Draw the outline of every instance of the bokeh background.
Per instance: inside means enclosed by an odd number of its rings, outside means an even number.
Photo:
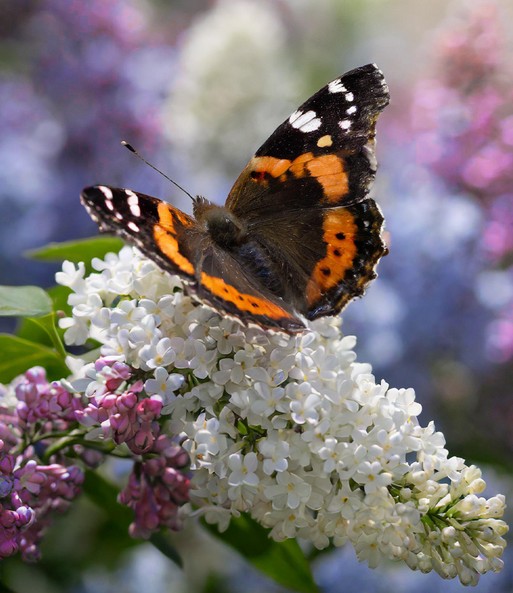
[[[379,265],[379,277],[365,296],[344,311],[344,331],[358,336],[358,359],[372,363],[376,375],[397,387],[414,387],[424,408],[423,424],[433,419],[446,436],[449,450],[483,467],[492,493],[512,491],[513,413],[513,27],[512,0],[322,0],[180,0],[6,0],[0,1],[0,284],[53,284],[54,267],[24,258],[23,252],[50,242],[92,236],[97,230],[77,200],[81,187],[95,183],[125,186],[162,197],[189,211],[188,199],[120,146],[120,139],[128,140],[147,158],[191,191],[222,203],[233,181],[253,152],[292,110],[318,88],[347,69],[376,61],[386,75],[393,100],[378,123],[380,169],[374,194],[385,213],[390,254]],[[84,499],[69,515],[56,523],[43,547],[44,561],[29,568],[12,559],[0,565],[0,581],[19,593],[193,592],[282,591],[247,567],[238,557],[193,526],[174,538],[186,562],[182,572],[150,545],[135,542],[130,546],[99,509]],[[357,562],[350,548],[318,555],[313,568],[323,592],[452,591],[462,586],[391,564],[374,571]],[[513,556],[507,552],[504,572],[483,577],[476,591],[513,592]]]

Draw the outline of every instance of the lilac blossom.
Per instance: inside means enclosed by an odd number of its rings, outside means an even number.
[[[48,270],[19,258],[23,251],[52,240],[74,238],[92,233],[93,227],[81,209],[77,198],[80,188],[91,182],[91,177],[117,179],[127,185],[143,177],[148,191],[156,190],[159,180],[146,168],[137,165],[120,146],[121,139],[129,140],[150,158],[162,147],[162,107],[173,70],[174,51],[169,39],[150,28],[150,19],[143,6],[134,0],[96,0],[80,3],[63,0],[44,0],[40,2],[4,3],[0,4],[0,21],[7,23],[2,41],[16,57],[16,69],[4,68],[0,76],[0,98],[4,107],[0,116],[0,154],[3,164],[0,174],[0,217],[5,223],[5,233],[0,238],[0,275],[17,282],[48,281]]]
[[[482,0],[471,5],[461,5],[457,14],[438,34],[437,53],[433,69],[436,74],[421,81],[416,90],[412,112],[418,159],[442,180],[452,192],[466,192],[482,206],[484,216],[480,238],[483,257],[503,276],[502,285],[513,284],[513,269],[510,262],[513,249],[513,90],[507,57],[505,32],[500,17],[499,5],[493,0]],[[513,357],[513,296],[509,290],[510,298],[487,298],[482,303],[491,309],[497,319],[488,326],[487,355],[496,362],[505,362]]]
[[[188,455],[177,441],[162,433],[159,421],[163,406],[160,396],[147,396],[143,391],[143,380],[133,379],[133,370],[126,364],[111,357],[99,357],[91,367],[93,378],[82,378],[79,382],[85,391],[79,393],[66,382],[48,382],[44,368],[33,367],[11,384],[11,397],[6,391],[0,415],[0,557],[6,557],[19,552],[24,560],[33,561],[40,557],[39,544],[55,513],[65,511],[80,492],[84,477],[83,466],[95,467],[118,445],[126,445],[135,467],[120,497],[120,502],[134,509],[135,519],[130,531],[134,537],[149,537],[153,531],[164,526],[180,529],[179,507],[188,501],[189,479],[183,469],[188,465]],[[54,440],[72,435],[71,444],[54,447]],[[91,438],[100,433],[103,446],[98,451]],[[70,453],[81,460],[80,466],[71,461]]]
[[[302,334],[290,336],[257,328],[244,328],[235,320],[228,320],[185,294],[179,276],[171,277],[133,248],[125,247],[117,254],[93,262],[94,272],[77,282],[76,267],[66,263],[58,281],[76,286],[68,301],[74,304],[72,316],[61,321],[68,344],[97,335],[109,363],[84,363],[70,385],[88,394],[95,411],[89,415],[89,438],[102,441],[106,435],[134,450],[129,425],[145,430],[145,421],[154,422],[152,403],[142,421],[131,415],[142,395],[140,384],[153,375],[163,382],[167,376],[183,375],[184,381],[174,383],[174,395],[162,409],[162,432],[155,438],[153,431],[141,447],[147,457],[136,461],[128,483],[118,499],[136,512],[130,533],[146,538],[161,525],[177,529],[184,518],[204,513],[205,519],[224,531],[232,516],[245,511],[270,531],[270,537],[278,541],[299,536],[318,548],[352,542],[359,559],[375,568],[384,558],[404,561],[412,569],[428,572],[434,570],[445,578],[458,577],[463,584],[475,584],[484,572],[500,570],[507,526],[501,519],[505,500],[501,494],[487,499],[480,495],[486,485],[478,468],[448,454],[444,438],[431,421],[425,428],[417,420],[421,410],[412,389],[396,389],[376,380],[369,365],[355,362],[354,338],[341,335],[339,319],[320,318]],[[115,393],[102,389],[117,354],[117,362],[131,366],[131,376],[117,384]],[[162,358],[163,367],[151,368],[146,354],[171,335],[173,356]],[[190,476],[183,473],[185,453],[176,447],[175,434],[190,458]],[[80,303],[92,302],[91,295],[101,295],[100,301],[85,314]],[[115,410],[125,433],[112,425],[111,408]],[[129,394],[136,394],[122,410],[118,401]],[[160,401],[155,393],[146,402]],[[163,449],[163,454],[152,458],[152,453]],[[170,296],[169,286],[177,287]]]
[[[153,442],[151,451],[159,455],[144,461],[135,463],[127,485],[120,493],[118,498],[119,502],[134,510],[135,519],[130,528],[130,532],[133,537],[148,538],[155,530],[165,527],[176,531],[182,528],[182,521],[179,515],[179,507],[189,500],[189,479],[180,469],[188,465],[189,461],[187,453],[176,442],[165,435],[160,435],[157,440]]]

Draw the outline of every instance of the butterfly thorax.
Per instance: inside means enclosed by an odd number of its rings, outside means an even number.
[[[243,267],[245,273],[257,278],[265,288],[278,295],[282,294],[284,289],[280,267],[276,263],[267,249],[249,233],[246,226],[230,209],[213,204],[204,198],[198,197],[194,203],[193,212],[199,224],[204,226],[214,244],[226,252]]]
[[[225,207],[218,206],[208,201],[204,198],[198,197],[194,203],[194,215],[200,225],[204,225],[214,243],[223,249],[230,250],[235,248],[247,241],[247,230],[244,224],[229,210]]]

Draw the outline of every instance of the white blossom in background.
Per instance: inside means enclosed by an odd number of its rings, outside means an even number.
[[[341,335],[339,318],[324,318],[314,322],[304,334],[293,336],[246,328],[185,296],[179,278],[165,274],[133,248],[124,247],[119,254],[92,261],[97,272],[85,277],[83,267],[65,263],[56,280],[72,289],[73,316],[62,320],[67,342],[77,344],[92,336],[101,343],[103,356],[113,356],[140,371],[148,395],[162,399],[170,434],[183,434],[192,469],[191,505],[184,507],[186,513],[204,513],[207,520],[226,529],[230,516],[246,511],[269,530],[276,541],[299,536],[319,548],[351,542],[360,560],[375,568],[383,559],[401,560],[411,568],[425,572],[434,570],[446,579],[458,576],[463,584],[476,584],[480,574],[501,569],[507,526],[501,519],[505,508],[504,496],[481,497],[485,484],[479,469],[448,453],[443,435],[430,423],[424,428],[417,420],[421,410],[413,390],[391,388],[383,381],[377,384],[369,364],[356,363],[355,338]],[[74,378],[77,386],[94,379],[94,367],[90,363]]]
[[[212,182],[224,165],[226,174],[234,179],[255,151],[289,113],[300,88],[298,70],[292,66],[287,41],[287,33],[280,14],[278,4],[265,0],[219,0],[211,9],[198,15],[184,36],[168,107],[166,134],[180,157],[188,157],[194,164],[194,176],[199,189],[198,172],[207,171],[204,181],[212,191]],[[241,147],[245,147],[247,153],[241,153]]]

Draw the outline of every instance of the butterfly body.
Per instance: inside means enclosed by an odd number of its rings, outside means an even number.
[[[218,206],[201,197],[193,199],[193,217],[158,199],[134,191],[106,186],[94,186],[83,190],[81,200],[103,231],[116,233],[134,244],[166,271],[179,274],[186,280],[189,292],[219,310],[244,322],[290,333],[303,330],[306,320],[338,313],[351,299],[362,294],[369,281],[375,277],[375,266],[386,250],[380,235],[383,221],[379,206],[367,196],[377,170],[374,152],[376,118],[388,102],[388,91],[381,72],[372,64],[352,71],[333,81],[308,100],[277,129],[255,154],[234,184],[224,206]]]
[[[244,222],[239,219],[229,210],[225,207],[215,205],[200,197],[195,200],[193,208],[193,212],[194,216],[200,225],[203,225],[213,242],[220,247],[227,250],[233,250],[238,248],[248,240],[248,231]]]

